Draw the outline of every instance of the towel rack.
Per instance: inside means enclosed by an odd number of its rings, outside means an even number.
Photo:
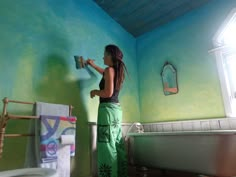
[[[35,105],[36,102],[28,102],[13,100],[11,100],[6,97],[2,100],[3,102],[3,111],[1,115],[0,116],[0,160],[2,157],[4,141],[4,137],[19,137],[32,136],[36,136],[33,134],[7,134],[5,133],[6,129],[7,121],[10,119],[25,119],[29,120],[33,119],[37,119],[40,117],[38,116],[20,115],[9,114],[7,111],[7,107],[9,102],[13,103],[24,104]],[[72,115],[72,111],[73,107],[72,105],[69,105],[69,113],[70,117]]]

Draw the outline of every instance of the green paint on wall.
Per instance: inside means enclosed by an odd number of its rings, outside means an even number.
[[[193,11],[180,18],[153,31],[137,38],[137,56],[139,56],[138,63],[140,102],[140,116],[141,122],[155,122],[197,119],[218,118],[225,117],[224,108],[216,63],[214,56],[207,51],[213,47],[212,39],[215,34],[232,8],[235,4],[235,1],[212,1],[203,7]],[[167,60],[176,67],[178,80],[179,94],[168,96],[164,96],[163,91],[163,87],[160,74],[163,66]]]
[[[3,0],[0,3],[0,36],[1,40],[0,49],[0,97],[7,97],[18,100],[51,102],[61,104],[70,104],[74,106],[73,115],[78,116],[76,139],[77,143],[76,156],[72,161],[72,177],[90,176],[90,151],[89,147],[90,137],[88,126],[88,122],[96,122],[97,118],[98,98],[90,99],[90,90],[97,89],[102,76],[90,70],[76,70],[73,56],[78,55],[95,59],[97,64],[103,67],[103,54],[104,46],[111,43],[117,44],[122,49],[129,74],[120,95],[120,100],[123,110],[123,122],[154,122],[191,119],[221,117],[225,115],[214,56],[208,55],[208,49],[212,48],[211,39],[235,2],[234,0],[222,1],[214,1],[203,8],[194,11],[162,27],[135,39],[122,28],[92,1],[80,0],[76,1],[70,0],[66,1],[60,0],[42,0],[37,2],[28,0],[23,0],[19,3]],[[0,170],[23,168],[27,138],[17,139],[5,139],[3,159],[0,160]],[[179,93],[171,96],[164,96],[162,88],[161,75],[160,75],[162,67],[166,61],[171,62],[177,69]],[[22,128],[27,132],[28,121],[10,121],[6,131],[23,133]],[[17,114],[32,114],[32,107],[9,105],[9,112]]]
[[[126,83],[121,94],[121,104],[123,105],[124,115],[123,122],[131,122],[139,118],[139,104],[138,85],[136,61],[136,40],[122,28],[92,1],[88,1],[80,0],[76,1],[72,0],[65,1],[61,0],[55,1],[44,0],[36,2],[29,0],[24,0],[20,2],[2,0],[0,3],[0,36],[1,40],[0,47],[0,98],[8,97],[12,99],[26,101],[38,101],[62,104],[69,104],[74,106],[73,115],[78,116],[76,140],[77,144],[76,155],[72,162],[72,176],[90,176],[90,146],[89,148],[90,137],[88,123],[92,121],[96,122],[97,118],[98,98],[91,99],[89,94],[90,90],[98,88],[98,84],[102,76],[89,70],[76,70],[73,55],[81,55],[95,59],[97,64],[103,67],[103,52],[105,45],[113,43],[119,46],[122,50],[124,54],[124,60],[127,65],[132,81]],[[11,169],[22,168],[24,164],[25,151],[27,139],[23,138],[12,139],[6,138],[3,155],[3,159],[0,160],[0,170],[7,170]],[[8,132],[17,133],[27,133],[28,129],[28,122],[24,121],[10,121],[6,128]],[[8,111],[15,114],[32,114],[32,107],[10,104]],[[127,94],[129,99],[129,104],[127,104]],[[93,22],[96,17],[96,23]],[[21,132],[23,128],[25,132]]]

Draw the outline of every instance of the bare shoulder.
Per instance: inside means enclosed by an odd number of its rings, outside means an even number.
[[[107,75],[114,76],[115,71],[113,67],[108,67],[106,68],[105,69],[104,74]]]
[[[115,71],[113,67],[109,67],[105,68],[105,73],[114,73]]]

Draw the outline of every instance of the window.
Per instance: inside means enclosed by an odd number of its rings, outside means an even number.
[[[217,64],[219,76],[224,103],[226,115],[228,117],[236,117],[236,9],[233,9],[226,19],[225,21],[213,39],[213,42],[215,49],[211,50],[211,52],[214,52],[216,57]]]

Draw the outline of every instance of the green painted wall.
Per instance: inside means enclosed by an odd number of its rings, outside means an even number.
[[[77,145],[76,156],[73,160],[72,167],[72,177],[88,176],[90,171],[89,162],[89,138],[88,122],[96,121],[98,102],[98,98],[90,99],[89,94],[90,90],[98,87],[101,76],[88,70],[75,70],[73,55],[79,55],[95,59],[98,64],[103,66],[103,54],[104,46],[111,43],[117,44],[123,50],[130,77],[125,84],[120,96],[120,100],[124,111],[123,122],[132,122],[136,121],[151,122],[220,117],[225,116],[215,60],[214,55],[208,54],[208,50],[212,48],[212,38],[230,11],[236,4],[234,0],[213,0],[205,6],[196,10],[136,39],[129,34],[92,1],[82,0],[44,0],[38,1],[22,0],[21,2],[2,0],[0,4],[0,84],[0,98],[8,97],[12,99],[26,101],[40,101],[64,104],[71,104],[75,107],[73,113],[78,117],[77,130]],[[4,152],[3,157],[0,161],[0,171],[24,167],[23,166],[27,138],[6,138],[4,144]],[[179,89],[179,94],[168,96],[163,94],[160,74],[162,67],[167,60],[173,64],[177,69]],[[18,133],[27,133],[28,127],[28,122],[15,120],[8,123],[7,132]],[[32,114],[32,106],[21,106],[10,104],[8,109],[10,113],[21,114]]]
[[[236,0],[214,0],[201,8],[193,11],[155,30],[137,38],[137,55],[139,78],[140,104],[141,122],[153,122],[208,118],[225,117],[224,109],[220,86],[215,58],[213,54],[209,54],[207,51],[213,47],[212,39],[229,13],[236,4]],[[164,96],[160,73],[161,73],[162,67],[167,60],[177,68],[179,94],[168,96]]]
[[[91,89],[97,89],[101,76],[88,70],[76,70],[73,55],[80,55],[95,59],[99,65],[104,66],[102,58],[105,45],[112,43],[117,44],[123,50],[125,62],[129,71],[130,77],[125,84],[120,96],[120,100],[123,108],[123,122],[132,122],[139,119],[139,104],[136,53],[136,40],[115,22],[101,9],[92,1],[78,0],[48,0],[34,1],[28,0],[16,1],[2,0],[0,3],[0,37],[1,41],[0,46],[0,98],[8,97],[10,99],[26,101],[39,101],[63,104],[71,104],[75,107],[73,113],[78,118],[77,127],[77,145],[76,156],[73,161],[72,168],[72,176],[88,176],[90,171],[89,162],[89,138],[88,122],[95,121],[97,116],[98,98],[90,99],[89,93]],[[19,168],[23,167],[26,138],[6,138],[4,144],[4,150],[3,157],[0,161],[0,171],[5,170]],[[28,121],[22,121],[10,120],[7,126],[7,132],[18,133],[27,133],[28,127]],[[16,114],[32,114],[32,107],[10,104],[8,111]]]

